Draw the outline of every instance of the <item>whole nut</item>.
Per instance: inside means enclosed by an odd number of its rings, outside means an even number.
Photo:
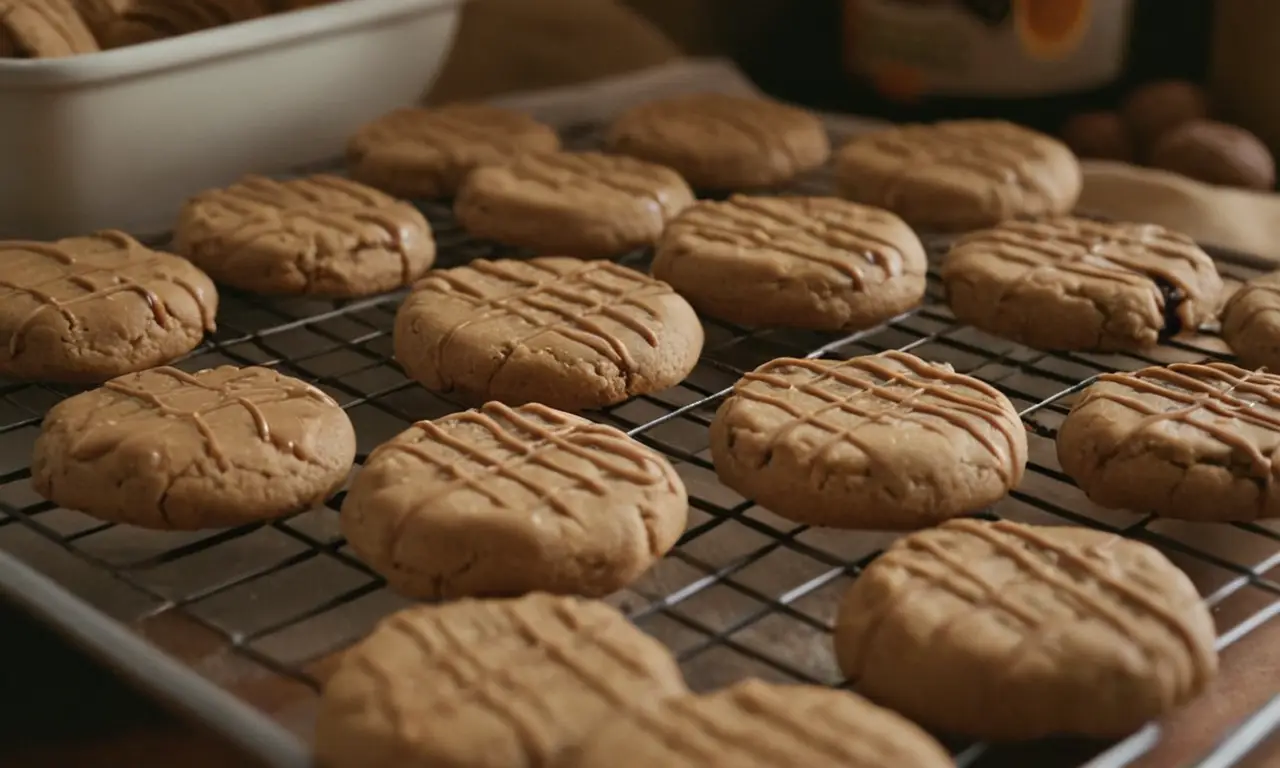
[[[1197,120],[1185,124],[1160,140],[1151,153],[1150,164],[1154,167],[1178,173],[1210,184],[1266,190],[1273,188],[1276,174],[1274,159],[1267,147],[1253,134],[1241,128],[1216,121]]]
[[[1146,153],[1164,135],[1190,121],[1207,118],[1209,114],[1208,98],[1203,88],[1189,82],[1178,80],[1167,80],[1150,83],[1132,91],[1124,101],[1121,112],[1134,137],[1140,152]]]
[[[1064,141],[1078,157],[1132,162],[1134,158],[1133,140],[1128,126],[1117,112],[1098,111],[1074,115],[1063,126],[1061,134]]]

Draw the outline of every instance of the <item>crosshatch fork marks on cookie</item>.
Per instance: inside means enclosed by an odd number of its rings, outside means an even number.
[[[454,478],[454,483],[443,487],[434,494],[440,500],[459,490],[468,490],[486,497],[500,508],[516,512],[526,509],[519,502],[545,504],[560,516],[577,521],[571,508],[558,494],[562,489],[531,476],[528,470],[535,467],[545,469],[596,495],[603,496],[609,488],[605,483],[611,476],[641,487],[661,485],[672,491],[679,481],[669,466],[654,460],[648,449],[636,443],[614,428],[583,421],[533,403],[519,410],[497,403],[488,403],[482,409],[449,416],[440,423],[425,421],[415,425],[425,436],[422,442],[397,441],[380,447],[370,456],[393,452],[404,453]],[[479,425],[501,449],[493,453],[472,441],[454,435],[449,427],[455,424]],[[512,499],[487,486],[485,474],[495,474],[519,484],[533,499]],[[594,472],[579,471],[552,457],[560,452],[588,462]],[[441,451],[432,451],[425,443],[435,443],[461,455],[465,464],[453,460]],[[407,510],[395,524],[393,541],[398,538],[413,510]]]
[[[489,290],[462,279],[452,271],[439,271],[419,283],[415,290],[445,292],[469,302],[477,314],[451,327],[439,342],[442,352],[461,330],[505,316],[513,316],[534,327],[527,335],[511,341],[511,349],[518,348],[544,333],[556,334],[585,345],[611,360],[628,376],[635,372],[636,364],[625,343],[593,318],[607,318],[636,333],[652,348],[660,341],[650,324],[625,311],[623,307],[638,309],[652,320],[659,320],[659,314],[642,299],[667,293],[671,290],[663,284],[652,282],[639,273],[606,261],[591,261],[569,272],[560,272],[532,260],[516,265],[479,259],[464,268],[493,279],[496,286]],[[598,279],[596,275],[617,278],[616,283]],[[599,298],[590,299],[586,292],[599,294]],[[541,313],[551,314],[556,319],[549,321]],[[504,292],[509,285],[517,288],[512,292]]]

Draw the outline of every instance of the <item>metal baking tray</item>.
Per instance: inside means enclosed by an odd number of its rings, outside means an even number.
[[[1030,459],[1022,486],[984,514],[1022,521],[1089,525],[1141,539],[1158,547],[1191,576],[1213,611],[1223,649],[1280,613],[1280,522],[1205,526],[1096,508],[1060,473],[1053,438],[1075,395],[1102,372],[1228,356],[1225,345],[1213,335],[1178,340],[1141,354],[1054,354],[1035,351],[956,323],[941,299],[937,274],[931,274],[925,305],[874,328],[847,335],[745,328],[705,319],[706,346],[696,370],[678,387],[588,415],[619,427],[671,458],[690,490],[690,523],[677,548],[631,588],[610,598],[644,629],[672,647],[694,689],[710,689],[750,675],[771,680],[841,685],[828,637],[838,597],[895,535],[810,528],[778,518],[719,484],[709,459],[707,427],[720,399],[744,372],[778,356],[842,358],[896,348],[951,365],[999,387],[1019,409],[1029,433]],[[29,458],[44,412],[73,389],[0,381],[0,591],[142,686],[200,719],[273,767],[309,766],[309,743],[319,688],[341,649],[364,635],[379,618],[407,604],[352,555],[337,531],[341,495],[317,509],[269,524],[189,533],[157,532],[104,523],[40,500],[29,487]],[[223,293],[216,335],[177,365],[189,372],[221,364],[264,364],[313,382],[342,403],[358,429],[360,458],[417,420],[435,418],[463,408],[408,381],[392,360],[391,329],[401,294],[344,303],[303,299],[269,300],[229,290]],[[1035,749],[946,740],[959,765],[1127,766],[1161,740],[1155,724],[1118,744],[1062,739]],[[1197,766],[1233,766],[1277,729],[1280,702],[1272,702],[1241,723]],[[471,239],[454,224],[448,205],[423,204],[438,237],[441,268],[513,252]],[[1245,279],[1262,269],[1260,261],[1241,254],[1214,252],[1229,279]],[[564,131],[567,146],[588,147],[598,143],[598,126],[585,125]],[[819,171],[788,191],[819,194],[829,189],[828,176]],[[649,253],[634,252],[619,261],[646,270]],[[927,238],[934,264],[946,241]]]

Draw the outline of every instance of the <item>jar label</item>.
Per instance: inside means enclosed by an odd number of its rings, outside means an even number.
[[[1031,97],[1091,89],[1111,82],[1121,75],[1128,45],[1133,0],[845,0],[845,61],[849,72],[870,82],[886,96],[905,102],[931,95],[970,97]]]

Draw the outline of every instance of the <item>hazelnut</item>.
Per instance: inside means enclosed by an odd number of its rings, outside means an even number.
[[[1175,172],[1210,184],[1266,190],[1273,188],[1275,181],[1275,163],[1270,151],[1255,135],[1241,128],[1216,121],[1197,120],[1185,124],[1161,139],[1153,149],[1150,159],[1153,167]]]
[[[1128,127],[1117,112],[1098,111],[1078,114],[1073,116],[1063,126],[1061,134],[1064,141],[1078,157],[1103,159],[1130,162],[1135,158],[1132,137]]]
[[[1147,84],[1132,91],[1125,100],[1121,110],[1140,151],[1146,154],[1163,135],[1189,121],[1207,118],[1209,114],[1208,98],[1204,89],[1190,82],[1177,80],[1167,80]]]

